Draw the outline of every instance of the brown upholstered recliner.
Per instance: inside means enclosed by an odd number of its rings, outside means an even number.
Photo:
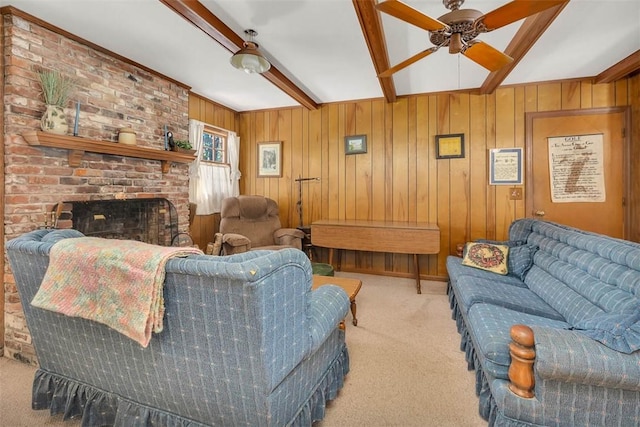
[[[222,202],[221,212],[220,231],[222,235],[222,246],[225,254],[229,255],[255,249],[281,249],[287,247],[293,247],[301,250],[304,234],[301,230],[290,228],[281,228],[278,206],[274,200],[263,196],[249,195],[240,195],[242,196],[225,198]]]

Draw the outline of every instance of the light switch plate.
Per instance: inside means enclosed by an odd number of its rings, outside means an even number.
[[[510,200],[522,200],[523,196],[522,193],[522,189],[517,187],[515,187],[510,189]]]

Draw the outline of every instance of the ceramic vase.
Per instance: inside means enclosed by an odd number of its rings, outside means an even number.
[[[46,110],[43,115],[41,121],[41,128],[43,131],[63,135],[67,134],[68,130],[68,125],[66,120],[66,116],[63,108],[59,106],[55,105],[46,105]]]

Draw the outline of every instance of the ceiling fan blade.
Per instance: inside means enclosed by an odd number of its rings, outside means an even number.
[[[465,56],[492,72],[496,71],[512,62],[514,59],[489,45],[481,41],[477,41],[471,45],[462,52]]]
[[[396,72],[401,70],[416,62],[425,57],[438,50],[438,47],[432,47],[421,52],[394,66],[385,71],[379,74],[379,77],[389,77]]]
[[[552,7],[565,3],[568,0],[514,0],[478,18],[477,22],[483,22],[486,27],[486,32],[494,30],[512,23]]]
[[[381,3],[376,4],[376,8],[381,11],[393,16],[406,22],[428,31],[435,31],[447,28],[447,25],[435,19],[430,17],[398,0],[388,0]]]

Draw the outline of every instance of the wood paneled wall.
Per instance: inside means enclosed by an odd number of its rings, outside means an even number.
[[[640,135],[640,75],[609,84],[593,85],[590,80],[554,82],[501,88],[491,95],[478,95],[468,92],[429,94],[404,97],[389,105],[382,99],[326,104],[315,110],[292,108],[236,113],[195,95],[190,98],[189,117],[238,132],[240,139],[241,194],[261,194],[275,199],[279,204],[283,225],[298,227],[298,177],[321,179],[302,183],[303,225],[322,219],[412,220],[433,222],[439,225],[442,237],[440,255],[420,256],[420,268],[425,278],[446,278],[446,256],[455,252],[456,243],[479,238],[503,239],[507,237],[509,224],[515,219],[525,217],[526,193],[523,200],[509,201],[508,186],[488,186],[488,149],[500,147],[525,147],[525,113],[630,105],[632,110],[631,147],[631,218],[638,218],[640,213]],[[344,270],[410,277],[412,268],[409,256],[347,251],[341,263]],[[283,141],[283,178],[257,178],[257,142]],[[439,160],[435,159],[435,134],[465,133],[465,159]],[[195,240],[205,245],[215,231],[216,217],[196,217],[192,231]],[[367,134],[367,154],[344,154],[344,136]],[[640,241],[640,227],[632,219],[631,240]],[[316,254],[320,260],[326,260],[327,250],[318,249]]]
[[[468,92],[460,92],[403,97],[393,104],[377,99],[323,105],[317,110],[291,108],[240,113],[238,132],[241,137],[241,194],[261,194],[275,199],[279,204],[283,224],[295,227],[299,225],[296,204],[298,197],[296,178],[319,177],[320,181],[303,182],[303,221],[305,226],[318,219],[414,220],[438,223],[441,231],[441,250],[439,255],[421,256],[421,270],[429,277],[446,277],[446,256],[455,252],[455,244],[478,238],[503,239],[507,237],[509,224],[515,219],[525,217],[525,200],[510,201],[507,186],[488,186],[488,148],[525,147],[525,112],[533,112],[631,105],[637,122],[640,96],[638,76],[609,84],[593,85],[590,80],[557,82],[502,88],[490,95],[478,95]],[[342,263],[343,269],[407,276],[412,272],[409,256],[348,252]],[[264,141],[283,141],[283,178],[257,178],[256,144]],[[435,134],[464,133],[466,158],[441,160],[435,159]],[[638,169],[640,162],[639,136],[637,126],[632,134],[632,184],[634,196],[632,214],[638,216]],[[367,134],[367,154],[344,155],[344,135]],[[639,237],[636,229],[632,235],[636,241]]]
[[[237,132],[238,114],[234,111],[191,92],[189,98],[189,118],[201,121],[214,126]],[[190,233],[194,242],[204,251],[208,242],[212,241],[215,233],[218,229],[219,219],[218,213],[213,215],[199,216],[195,216],[190,225]]]

